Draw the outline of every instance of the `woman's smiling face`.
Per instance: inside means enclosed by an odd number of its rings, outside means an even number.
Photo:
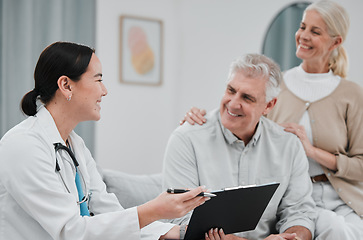
[[[328,32],[327,26],[323,19],[317,11],[313,10],[309,10],[305,12],[299,28],[295,35],[296,43],[296,56],[301,59],[305,62],[316,64],[328,64],[330,55],[335,48],[335,38],[330,36]]]
[[[79,81],[72,83],[72,88],[73,92],[72,99],[72,103],[77,105],[76,108],[78,111],[77,115],[78,115],[80,121],[85,121],[94,120],[96,121],[100,119],[100,105],[102,97],[107,95],[107,90],[102,81],[102,68],[101,63],[97,56],[93,52],[90,62],[86,71],[81,77]]]

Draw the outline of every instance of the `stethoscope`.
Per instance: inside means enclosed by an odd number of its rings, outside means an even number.
[[[85,195],[81,201],[77,201],[77,204],[80,205],[80,204],[89,200],[90,194],[87,188],[87,186],[85,180],[81,171],[79,167],[79,164],[70,148],[69,148],[65,146],[60,143],[54,143],[55,150],[56,154],[56,166],[55,170],[59,173],[61,179],[68,193],[71,193],[65,182],[63,177],[61,173],[60,172],[61,169],[60,168],[57,157],[57,152],[60,150],[64,150],[68,153],[72,160],[76,171],[78,172],[81,177],[83,184],[83,185],[85,188]]]

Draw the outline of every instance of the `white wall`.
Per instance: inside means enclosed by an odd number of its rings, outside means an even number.
[[[163,153],[169,134],[177,125],[178,117],[174,117],[176,112],[176,87],[178,67],[179,46],[178,31],[176,20],[178,19],[174,1],[166,0],[149,1],[145,0],[101,0],[97,2],[96,47],[96,53],[99,57],[103,65],[104,82],[109,92],[108,96],[103,99],[101,113],[103,118],[96,124],[96,141],[95,158],[102,167],[121,170],[132,173],[151,173],[160,172]],[[123,14],[148,17],[162,20],[164,27],[164,62],[163,83],[160,87],[120,84],[119,79],[119,16]]]
[[[104,81],[110,93],[102,101],[102,118],[96,125],[96,159],[102,167],[115,169],[136,174],[161,172],[163,155],[167,141],[172,131],[178,126],[178,122],[191,106],[197,106],[209,109],[218,108],[230,62],[238,55],[251,52],[261,52],[264,34],[271,21],[282,8],[294,2],[287,0],[184,0],[97,0],[96,27],[96,53],[103,64]],[[118,79],[119,49],[119,18],[121,14],[141,16],[163,20],[164,27],[164,51],[163,84],[157,87],[121,84]],[[361,26],[363,22],[363,1],[346,0],[342,3],[351,16],[351,27],[346,46],[351,62],[350,79],[363,85],[360,68],[363,50]]]

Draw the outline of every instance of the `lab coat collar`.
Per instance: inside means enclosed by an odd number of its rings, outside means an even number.
[[[43,106],[41,106],[38,111],[36,115],[36,118],[37,116],[39,122],[43,128],[51,142],[54,144],[55,143],[62,143],[63,145],[67,145],[66,144],[63,140],[60,134],[53,118],[48,110]]]
[[[63,140],[60,134],[53,118],[48,110],[43,106],[38,110],[37,116],[38,120],[46,134],[50,143],[52,143],[52,148],[54,148],[54,143],[61,143],[65,146],[67,145]],[[86,166],[86,162],[85,157],[82,151],[76,151],[76,149],[80,149],[83,143],[78,135],[72,130],[69,136],[72,144],[72,150],[75,155],[82,173],[87,185],[90,186],[90,178]],[[75,196],[78,197],[76,188],[74,184],[74,179],[68,178],[67,185],[72,193],[75,193]],[[63,161],[59,161],[60,166],[61,164],[61,169],[64,168]],[[70,156],[65,154],[64,156]],[[70,157],[68,160],[71,161]]]
[[[57,143],[61,143],[65,146],[67,145],[66,144],[63,140],[60,134],[53,118],[48,110],[43,106],[38,110],[38,112],[36,116],[47,136],[52,144]],[[72,130],[69,136],[69,137],[74,149],[71,150],[82,148],[83,141],[80,141],[80,137]],[[78,155],[77,151],[76,153],[75,151],[76,158],[83,158],[83,156]]]

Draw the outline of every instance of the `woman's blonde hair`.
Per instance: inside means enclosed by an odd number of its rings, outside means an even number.
[[[342,36],[342,43],[345,41],[349,28],[350,23],[349,16],[344,8],[338,4],[332,1],[328,0],[322,0],[317,2],[313,3],[306,8],[305,12],[309,10],[314,10],[318,12],[323,19],[328,28],[328,32],[331,37]],[[334,49],[330,57],[329,68],[332,69],[333,73],[342,77],[343,78],[347,78],[348,68],[348,57],[346,52],[342,44],[335,49]]]

